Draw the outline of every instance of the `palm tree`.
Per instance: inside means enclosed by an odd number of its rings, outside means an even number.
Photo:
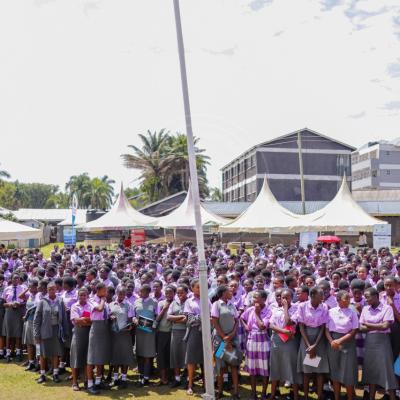
[[[190,175],[189,166],[189,160],[187,148],[187,135],[178,133],[177,135],[170,138],[167,150],[169,163],[170,163],[172,167],[170,179],[172,181],[175,176],[179,176],[180,186],[177,191],[183,190],[187,190],[189,186],[189,179]],[[210,164],[208,156],[204,154],[205,150],[197,147],[199,140],[198,138],[194,138],[195,151],[196,157],[196,164],[198,172],[199,187],[201,199],[208,196],[209,190],[207,184],[208,183],[206,175],[207,166]]]
[[[138,134],[143,146],[140,148],[134,145],[128,145],[129,148],[133,150],[133,154],[125,154],[121,155],[125,167],[133,169],[137,169],[141,171],[140,179],[141,179],[146,192],[148,193],[150,201],[155,201],[159,199],[165,190],[163,187],[163,176],[167,173],[169,160],[166,157],[165,149],[169,138],[169,132],[163,129],[158,132],[152,132],[149,130],[144,134]]]
[[[85,203],[89,204],[91,208],[102,209],[107,209],[111,206],[113,197],[114,191],[113,187],[106,181],[100,178],[92,178],[90,188],[86,193],[84,197]]]
[[[74,193],[75,193],[77,197],[79,207],[86,208],[91,204],[87,202],[87,194],[91,189],[91,180],[87,172],[86,172],[79,175],[75,175],[70,177],[69,181],[65,184],[65,189],[69,194],[71,199]]]
[[[211,201],[220,202],[224,201],[223,200],[223,197],[221,191],[218,187],[214,187],[210,189],[210,195],[209,197]]]

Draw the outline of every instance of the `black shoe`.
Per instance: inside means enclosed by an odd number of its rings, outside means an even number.
[[[46,379],[45,375],[39,375],[41,376],[37,379],[37,383],[40,384],[45,382],[46,380]]]
[[[27,368],[26,366],[25,371],[32,371],[36,368],[35,367],[34,363],[28,363]]]
[[[102,382],[99,383],[101,384],[96,384],[93,386],[97,389],[95,390],[109,390],[110,388],[109,386]]]
[[[96,395],[100,393],[99,392],[95,387],[96,386],[93,386],[89,388],[88,387],[87,392],[92,395]]]
[[[144,379],[143,382],[143,386],[149,386],[150,384],[150,383],[149,379]]]
[[[108,388],[116,387],[120,385],[120,381],[118,378],[117,380],[113,380],[108,386],[110,387]]]
[[[7,355],[6,358],[5,357],[7,363],[13,362],[12,361],[12,359],[11,355]]]
[[[23,360],[23,356],[20,352],[20,354],[17,354],[16,357],[16,361],[18,362],[22,362]]]
[[[60,369],[59,367],[59,371],[58,374],[61,375],[65,374],[66,372],[66,368],[65,367],[61,367]]]
[[[180,386],[181,385],[181,381],[177,381],[175,378],[174,382],[170,385],[171,388],[175,388]]]
[[[58,374],[54,374],[56,375],[53,375],[53,382],[56,383],[60,383],[61,381]]]

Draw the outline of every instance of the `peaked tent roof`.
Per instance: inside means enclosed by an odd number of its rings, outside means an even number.
[[[33,228],[22,224],[3,219],[0,219],[0,240],[17,240],[36,239],[40,239],[43,233],[38,229]]]
[[[169,214],[165,216],[158,218],[157,226],[165,228],[178,228],[195,229],[195,220],[194,207],[191,188],[189,187],[187,194],[184,200],[181,205]],[[206,209],[201,203],[200,208],[202,224],[205,225],[209,224],[212,225],[221,225],[227,222],[227,220],[214,214]]]
[[[387,222],[378,219],[368,214],[354,199],[350,191],[346,180],[346,176],[343,176],[342,184],[334,199],[321,209],[311,214],[305,215],[303,225],[297,226],[292,229],[297,232],[308,231],[372,231],[374,225],[381,224],[387,224]]]
[[[99,218],[82,225],[78,226],[78,229],[87,232],[121,230],[128,229],[136,227],[153,226],[155,225],[156,219],[152,217],[143,214],[133,208],[127,199],[123,189],[123,185],[121,183],[121,188],[119,196],[110,210]]]
[[[287,232],[294,226],[301,225],[304,217],[303,215],[295,214],[281,206],[271,191],[268,184],[267,177],[264,177],[264,181],[263,186],[255,201],[241,214],[233,221],[225,225],[220,227],[220,231],[225,232],[257,232],[261,233],[270,232]]]

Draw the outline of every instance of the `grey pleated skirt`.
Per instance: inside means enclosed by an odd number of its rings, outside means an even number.
[[[86,327],[80,327],[76,326],[73,328],[73,332],[70,349],[70,364],[71,368],[83,368],[86,366],[87,362],[88,346],[89,342],[90,326]]]
[[[23,326],[22,341],[24,345],[35,345],[35,343],[33,335],[33,320],[28,320],[24,322]]]
[[[133,348],[132,344],[132,340],[130,331],[123,331],[118,333],[112,332],[111,335],[111,364],[115,366],[120,366],[118,365],[127,366],[133,366],[134,362]]]
[[[5,312],[5,309],[3,305],[1,305],[0,308],[0,333],[2,336],[3,328],[3,324]],[[0,298],[0,302],[2,301]]]
[[[72,336],[73,334],[72,332],[74,327],[70,319],[70,311],[67,311],[67,317],[66,328],[64,332],[64,347],[70,349],[71,345]]]
[[[52,325],[52,337],[47,339],[41,340],[40,347],[40,355],[45,358],[49,358],[59,356],[59,357],[63,355],[63,345],[59,337],[59,325]]]
[[[172,330],[171,338],[170,361],[171,368],[184,368],[185,366],[186,344],[183,340],[186,332],[186,329],[177,330],[179,329]]]
[[[157,365],[158,369],[170,369],[170,354],[171,336],[171,332],[162,332],[158,331],[156,335],[157,358]]]
[[[136,356],[141,357],[148,358],[152,358],[156,356],[156,340],[154,332],[148,332],[144,331],[137,327],[136,330]]]
[[[351,340],[344,343],[341,350],[333,350],[328,343],[328,360],[331,380],[335,382],[339,382],[345,386],[356,386],[358,379],[358,368],[356,347],[356,343],[354,337]],[[345,335],[335,332],[331,332],[331,336],[335,341]]]
[[[367,333],[365,341],[365,349],[363,369],[363,377],[362,382],[365,384],[375,384],[386,390],[398,389],[398,384],[394,373],[393,362],[394,364],[389,334],[383,333]]]
[[[92,324],[90,328],[87,361],[87,365],[107,365],[110,363],[111,355],[111,341],[110,329],[108,321],[92,321]]]
[[[192,327],[187,340],[186,349],[185,364],[203,364],[203,351],[202,332],[196,327]]]
[[[316,355],[322,358],[317,368],[302,364],[306,355],[306,346],[303,338],[301,338],[297,360],[297,371],[300,373],[329,373],[329,367],[327,353],[327,342],[324,333],[316,349]],[[320,328],[318,327],[310,327],[306,326],[305,331],[309,339],[310,344],[314,344],[317,338]]]
[[[304,381],[301,373],[297,372],[297,362],[299,343],[298,339],[295,337],[286,342],[282,341],[278,334],[277,335],[274,331],[271,338],[270,357],[270,381],[287,381],[293,384],[300,384]]]
[[[23,329],[23,320],[24,310],[22,306],[17,308],[6,308],[3,322],[2,333],[3,336],[11,338],[21,338]]]

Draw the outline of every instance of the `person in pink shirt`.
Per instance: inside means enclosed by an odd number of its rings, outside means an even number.
[[[309,382],[311,374],[315,373],[317,377],[317,395],[319,399],[322,398],[322,394],[324,375],[329,373],[329,366],[327,356],[327,345],[325,335],[325,325],[328,321],[328,308],[323,302],[323,292],[321,288],[315,287],[310,289],[310,300],[299,304],[297,317],[300,325],[301,340],[299,350],[297,362],[297,370],[304,374],[304,398],[308,399]],[[317,367],[303,364],[307,353],[312,360],[317,356],[321,358]]]
[[[70,306],[70,320],[74,327],[71,343],[70,352],[70,365],[72,373],[72,389],[75,391],[79,391],[78,374],[80,368],[84,373],[87,363],[87,356],[89,337],[90,327],[91,323],[90,318],[91,307],[88,301],[88,292],[86,288],[81,288],[78,292],[78,301]]]
[[[17,361],[22,361],[21,342],[23,327],[23,322],[22,318],[24,314],[25,299],[19,296],[25,291],[25,287],[21,285],[21,280],[19,274],[13,273],[11,280],[11,284],[4,289],[2,297],[4,301],[5,313],[4,317],[2,334],[6,339],[6,358],[7,362],[11,361],[12,350],[15,350]]]
[[[271,398],[274,399],[280,382],[289,382],[293,388],[293,400],[299,399],[298,389],[303,380],[301,374],[297,372],[297,364],[298,342],[295,336],[295,329],[297,322],[297,305],[292,304],[292,292],[288,289],[278,289],[275,293],[277,304],[272,310],[272,315],[270,319],[270,327],[272,331],[271,343],[270,360]]]
[[[241,320],[248,334],[246,350],[245,369],[249,374],[251,380],[252,400],[257,399],[256,389],[257,383],[257,376],[261,376],[263,382],[261,399],[266,400],[266,393],[268,385],[269,375],[269,367],[268,369],[269,359],[270,341],[268,333],[269,321],[271,314],[271,309],[266,305],[267,297],[267,292],[263,290],[256,290],[253,296],[254,306],[247,308],[241,316]]]
[[[350,294],[346,291],[339,291],[336,296],[338,306],[330,309],[328,322],[326,326],[326,336],[330,345],[328,348],[328,357],[330,372],[330,377],[333,383],[335,400],[340,400],[340,393],[341,385],[345,385],[347,392],[347,399],[352,400],[354,395],[354,388],[357,383],[357,361],[356,344],[354,338],[359,326],[358,317],[354,309],[350,308]]]
[[[394,321],[393,310],[391,306],[383,304],[379,300],[379,294],[375,288],[367,288],[364,293],[367,304],[363,309],[360,318],[360,329],[366,333],[365,346],[365,352],[363,368],[363,383],[369,385],[369,389],[370,399],[375,399],[376,390],[376,386],[379,386],[388,392],[391,400],[395,400],[395,390],[399,387],[393,369],[393,357],[389,334],[391,325]]]
[[[91,307],[90,315],[91,323],[88,346],[87,366],[88,388],[88,392],[91,394],[97,394],[99,389],[102,387],[101,380],[104,365],[109,364],[111,355],[110,340],[110,331],[108,321],[109,307],[106,301],[107,289],[106,285],[101,282],[96,285],[96,294],[92,299],[90,303]],[[95,386],[93,382],[93,374],[94,366],[96,366],[96,375]]]

